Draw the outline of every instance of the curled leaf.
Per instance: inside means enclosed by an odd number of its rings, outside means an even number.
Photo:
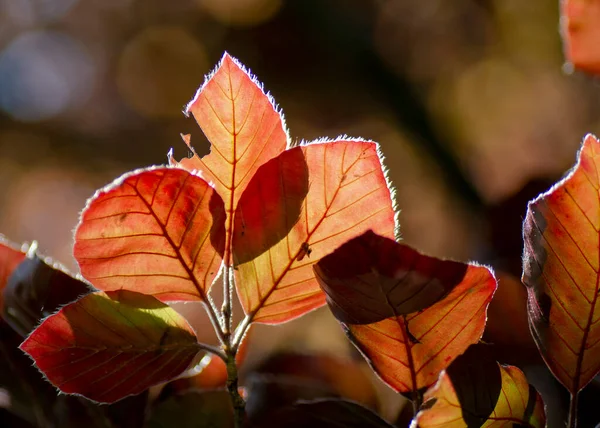
[[[548,191],[529,203],[523,227],[524,244],[523,267],[523,282],[527,285],[529,321],[533,336],[546,363],[554,375],[572,394],[576,394],[600,372],[600,282],[599,265],[600,249],[598,244],[600,237],[600,201],[598,197],[600,186],[600,143],[593,135],[587,135],[584,141],[576,165],[569,175]]]

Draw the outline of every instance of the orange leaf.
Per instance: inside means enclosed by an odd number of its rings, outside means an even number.
[[[496,288],[496,279],[487,267],[438,260],[421,254],[402,244],[387,241],[385,237],[374,237],[372,233],[366,233],[340,248],[320,261],[315,268],[319,280],[328,294],[328,300],[335,316],[341,315],[342,323],[349,337],[369,361],[380,377],[398,392],[417,394],[419,390],[432,384],[437,380],[439,373],[469,346],[479,340],[484,330],[487,307]],[[372,254],[368,260],[355,260],[353,254],[361,246]],[[344,259],[351,277],[340,268],[338,278],[331,264]],[[405,310],[416,310],[411,313],[401,313]],[[433,295],[419,297],[421,293]],[[386,297],[376,296],[384,292]]]
[[[464,278],[468,265],[458,262],[423,256],[408,246],[399,244],[394,240],[377,235],[370,230],[362,235],[347,242],[331,254],[325,257],[313,267],[320,284],[327,296],[327,301],[333,313],[339,321],[352,324],[371,324],[388,318],[420,311],[439,301]],[[431,272],[436,272],[436,277],[432,278]]]
[[[45,319],[42,323],[19,347],[31,356],[38,367],[54,385],[63,392],[79,394],[99,402],[114,402],[127,396],[140,393],[152,385],[169,380],[183,372],[192,361],[199,349],[194,332],[183,317],[168,306],[150,296],[125,290],[105,293],[101,292],[90,294],[64,307],[57,313]]]
[[[411,426],[422,428],[459,428],[475,426],[501,428],[518,426],[532,428],[543,428],[546,424],[544,406],[541,397],[534,388],[529,385],[523,373],[515,366],[502,366],[477,354],[470,354],[468,349],[467,353],[457,358],[449,368],[441,373],[438,382],[424,394],[425,402]]]
[[[185,300],[203,300],[220,267],[224,246],[224,229],[225,213],[222,200],[206,181],[184,170],[176,168],[152,168],[127,174],[96,194],[89,202],[83,213],[75,235],[74,255],[79,263],[82,275],[96,287],[105,291],[125,289],[152,295],[162,301]]]
[[[600,206],[599,194],[600,184],[600,143],[593,135],[587,135],[584,141],[576,165],[568,175],[550,190],[529,203],[524,228],[523,282],[527,285],[529,320],[534,338],[546,363],[560,382],[574,395],[592,380],[600,371],[600,276],[599,272]]]
[[[214,184],[215,188],[224,201],[227,214],[225,260],[229,261],[230,250],[229,245],[231,232],[233,227],[233,214],[242,193],[257,169],[268,160],[280,154],[287,146],[288,139],[281,116],[274,106],[270,97],[264,93],[259,83],[231,56],[225,54],[216,70],[199,90],[194,98],[187,106],[186,113],[191,112],[211,144],[211,152],[202,158],[195,154],[191,159],[184,159],[179,162],[170,159],[171,164],[177,164],[189,170],[200,170],[203,177],[208,181]],[[185,140],[191,150],[189,137],[185,136]]]
[[[565,56],[576,68],[593,73],[600,73],[600,0],[561,0],[561,31],[563,36]]]
[[[240,200],[235,216],[233,246],[237,289],[244,310],[254,322],[274,324],[290,320],[325,304],[325,297],[315,278],[312,266],[334,248],[359,234],[371,229],[393,239],[395,231],[395,213],[375,142],[340,140],[332,142],[303,145],[288,150],[259,169]]]

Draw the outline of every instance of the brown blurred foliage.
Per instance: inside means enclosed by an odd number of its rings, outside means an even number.
[[[403,240],[426,253],[463,260],[478,260],[507,270],[510,287],[518,286],[521,250],[520,228],[526,201],[537,194],[522,193],[529,181],[551,183],[573,164],[579,143],[586,132],[599,132],[600,90],[596,82],[581,75],[564,75],[557,2],[505,0],[431,0],[423,2],[408,0],[89,0],[0,0],[0,231],[16,242],[38,240],[42,251],[76,270],[71,254],[73,229],[86,200],[94,191],[127,170],[166,162],[166,152],[173,146],[178,158],[187,152],[178,134],[191,132],[197,153],[208,153],[208,145],[194,121],[180,113],[226,49],[256,74],[284,111],[292,135],[306,140],[343,134],[379,141],[396,194]],[[248,361],[259,361],[263,349],[296,349],[346,353],[352,352],[325,309],[281,329],[256,328]],[[495,326],[501,325],[502,308],[494,309]],[[508,301],[523,298],[522,293],[508,291]],[[524,310],[523,301],[509,310]],[[200,321],[199,331],[210,327]]]

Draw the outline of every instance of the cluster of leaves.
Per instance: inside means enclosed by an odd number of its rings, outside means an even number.
[[[543,400],[518,368],[497,363],[480,341],[497,282],[489,267],[428,257],[398,241],[395,208],[376,142],[345,138],[292,144],[280,113],[258,83],[227,53],[187,107],[211,144],[211,153],[201,158],[195,153],[188,135],[183,137],[193,156],[177,162],[170,154],[169,165],[136,170],[121,177],[91,197],[76,230],[74,252],[83,278],[71,276],[44,263],[31,248],[25,253],[5,243],[0,246],[0,286],[4,328],[26,338],[19,347],[30,356],[47,379],[63,393],[80,395],[99,403],[113,403],[174,379],[196,364],[199,355],[209,352],[217,359],[232,405],[222,405],[223,392],[203,393],[192,391],[163,401],[146,423],[157,426],[174,414],[211,418],[211,412],[221,414],[221,425],[390,427],[380,417],[355,403],[341,400],[297,401],[257,418],[253,399],[261,389],[246,387],[248,416],[238,386],[236,357],[252,323],[276,324],[289,321],[326,304],[365,359],[384,382],[413,402],[413,427],[546,425]],[[600,142],[588,135],[572,173],[551,190],[530,203],[524,227],[524,281],[527,287],[530,325],[538,347],[550,369],[572,395],[571,426],[575,425],[578,392],[600,371],[600,311],[597,307],[600,215],[598,163]],[[166,303],[177,301],[201,301],[212,322],[220,347],[200,343],[187,321]],[[234,288],[244,311],[243,320],[234,328],[231,303]],[[223,285],[220,310],[213,297],[218,283]]]

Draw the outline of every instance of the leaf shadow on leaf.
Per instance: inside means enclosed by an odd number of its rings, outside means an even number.
[[[302,212],[302,207],[309,190],[309,171],[304,153],[300,147],[295,147],[284,152],[262,165],[251,179],[240,198],[235,213],[232,241],[234,264],[242,264],[254,259],[268,250],[287,236],[299,219]]]
[[[468,427],[478,427],[486,421],[495,408],[502,389],[502,381],[498,365],[491,351],[485,344],[472,345],[445,370],[452,380],[456,395],[461,405],[463,418]]]
[[[330,309],[339,321],[352,324],[371,324],[393,316],[405,315],[425,309],[439,301],[464,279],[468,266],[462,263],[425,256],[407,246],[385,237],[379,236],[370,230],[347,242],[319,261],[313,268],[321,287],[325,291]]]
[[[198,350],[195,334],[185,319],[167,305],[152,296],[126,290],[110,292],[96,292],[66,306],[57,313],[45,319],[42,323],[19,347],[32,357],[40,371],[64,393],[81,395],[98,403],[114,403],[129,396],[140,394],[151,386],[170,380],[184,371],[192,361]]]
[[[209,202],[209,209],[212,219],[212,225],[209,234],[211,244],[219,256],[223,257],[226,245],[224,237],[225,237],[225,217],[223,211],[224,204],[222,199],[216,191],[211,196]]]
[[[2,410],[0,420],[11,426],[58,426],[67,428],[84,426],[92,428],[142,426],[147,394],[128,398],[114,405],[101,406],[79,397],[56,394],[56,390],[31,363],[31,359],[18,348],[23,339],[40,321],[44,317],[54,312],[62,306],[91,291],[87,284],[70,275],[57,264],[36,255],[30,256],[22,253],[21,262],[13,269],[7,269],[7,265],[2,266],[7,276],[0,279],[7,287],[2,291],[5,299],[0,320],[0,388],[4,389],[10,401],[9,405]],[[6,264],[11,261],[2,256],[0,263]]]

